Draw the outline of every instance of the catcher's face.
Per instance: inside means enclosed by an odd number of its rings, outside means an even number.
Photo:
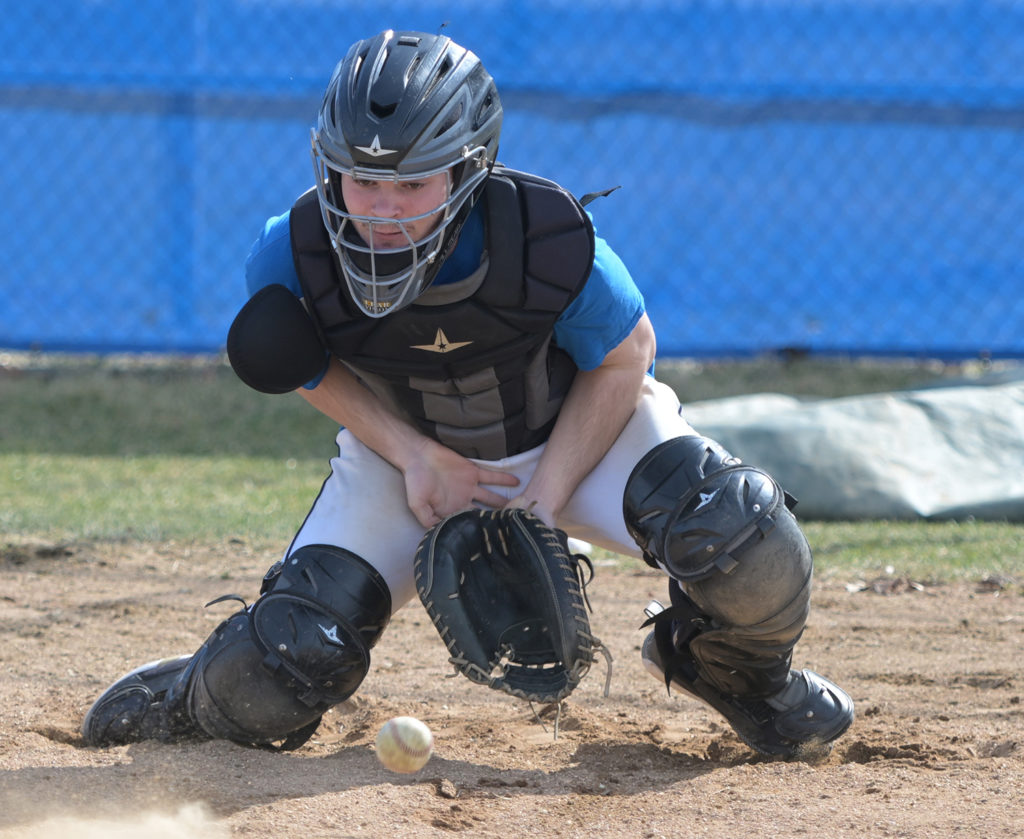
[[[448,171],[415,180],[378,180],[342,174],[341,179],[343,201],[356,231],[366,244],[378,252],[385,252],[406,249],[425,240],[438,226],[443,217],[450,190],[450,177]]]

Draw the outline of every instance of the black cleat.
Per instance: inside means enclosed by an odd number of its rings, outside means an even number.
[[[171,741],[200,736],[194,726],[181,720],[180,714],[173,723],[164,706],[164,700],[168,692],[185,670],[192,658],[190,654],[151,662],[134,669],[111,685],[94,703],[86,715],[82,727],[82,735],[87,745],[99,747],[115,746],[150,739]]]
[[[643,645],[642,657],[645,668],[661,681],[669,683],[699,699],[724,716],[741,740],[757,752],[775,757],[792,758],[814,758],[826,756],[831,751],[831,744],[849,728],[854,718],[853,701],[847,693],[831,682],[810,670],[792,671],[784,688],[766,699],[747,699],[723,693],[694,673],[692,677],[679,670],[667,677],[655,642],[655,632],[650,632]]]

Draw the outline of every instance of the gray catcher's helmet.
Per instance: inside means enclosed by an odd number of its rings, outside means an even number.
[[[409,304],[428,287],[451,249],[468,213],[482,191],[496,156],[502,121],[502,108],[494,82],[477,57],[445,36],[389,30],[353,45],[334,71],[324,96],[311,141],[318,195],[324,221],[341,270],[355,303],[369,317],[382,317]],[[353,216],[346,209],[341,192],[342,173],[358,179],[405,181],[422,179],[441,173],[449,173],[448,199],[429,213],[406,219]],[[371,227],[375,224],[398,225],[408,241],[398,248],[376,249],[356,232],[353,220]],[[406,224],[439,213],[440,222],[416,242],[409,233]]]

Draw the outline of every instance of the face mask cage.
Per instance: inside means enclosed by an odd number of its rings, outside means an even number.
[[[486,149],[481,146],[464,149],[460,162],[410,173],[400,173],[396,170],[340,165],[330,160],[314,130],[312,136],[312,156],[321,213],[342,273],[354,302],[369,317],[379,318],[396,311],[412,302],[429,284],[438,269],[437,258],[459,226],[451,224],[458,219],[461,225],[460,210],[487,176],[489,169]],[[447,200],[423,214],[405,218],[390,218],[354,215],[346,211],[341,191],[341,176],[398,183],[421,180],[445,172],[448,177]],[[374,246],[372,233],[374,225],[385,225],[392,231],[397,227],[406,240],[400,247],[382,248]],[[439,220],[429,232],[418,240],[413,239],[408,225],[436,215]],[[355,226],[357,222],[368,227],[369,242],[358,233]]]

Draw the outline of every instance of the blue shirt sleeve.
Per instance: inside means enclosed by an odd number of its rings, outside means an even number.
[[[302,298],[302,292],[293,261],[290,237],[290,210],[282,215],[270,218],[251,248],[245,262],[245,277],[247,289],[250,297],[259,290],[271,284],[284,285],[298,297]],[[320,382],[327,371],[329,355],[325,350],[325,364],[320,374],[302,386],[306,389],[314,389]]]
[[[590,276],[579,295],[559,318],[554,328],[555,338],[559,346],[566,350],[581,370],[590,370],[600,366],[606,355],[628,336],[645,312],[644,299],[623,262],[603,238],[597,237],[595,241],[595,257]]]
[[[290,209],[282,215],[270,218],[251,248],[245,262],[245,276],[248,293],[251,296],[262,288],[275,283],[285,286],[299,297],[303,296],[293,261],[290,238]]]

